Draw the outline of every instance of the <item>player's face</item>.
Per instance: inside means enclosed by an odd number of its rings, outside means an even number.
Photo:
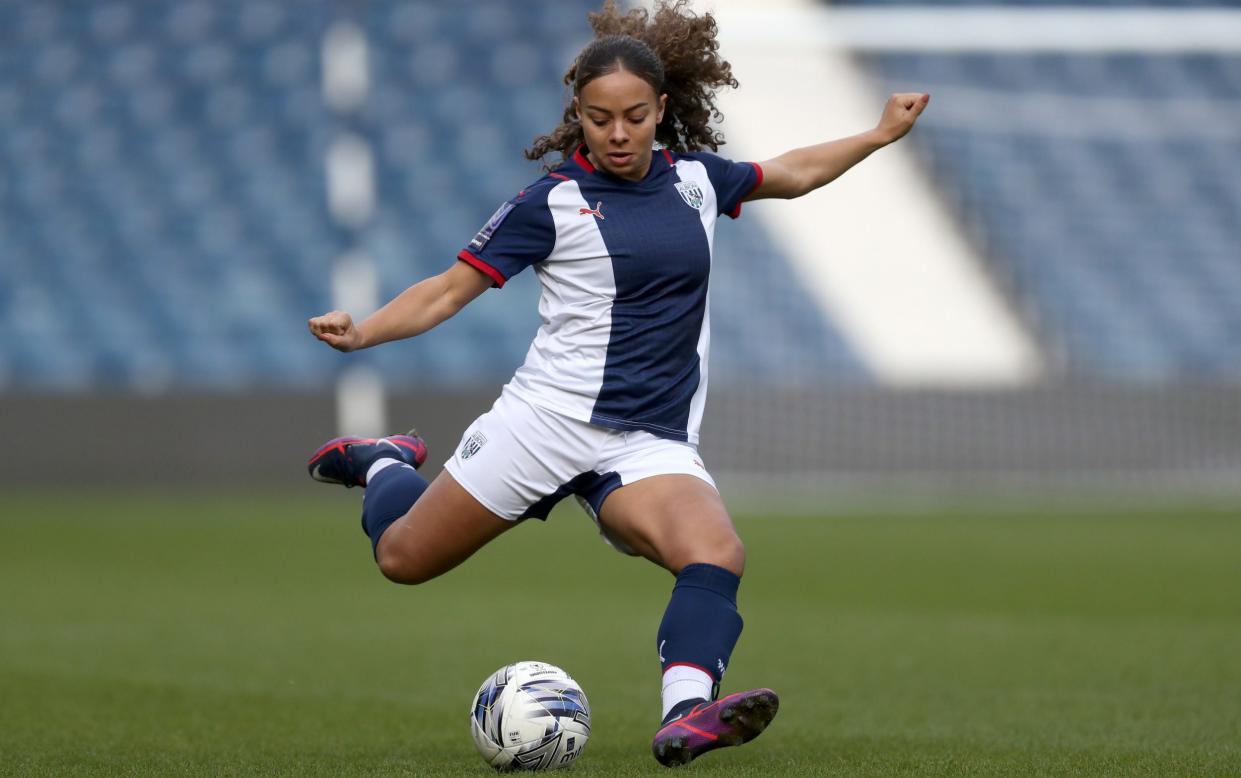
[[[575,102],[592,163],[597,167],[627,180],[641,180],[649,170],[656,127],[662,119],[667,95],[657,95],[655,89],[643,79],[625,70],[619,70],[593,80],[584,87]]]

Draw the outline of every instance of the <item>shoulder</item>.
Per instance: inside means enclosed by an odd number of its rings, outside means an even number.
[[[734,162],[709,151],[676,152],[676,165],[682,177],[688,176],[701,182],[705,180],[716,193],[720,213],[736,218],[740,212],[740,204],[752,194],[762,182],[763,172],[758,164],[751,162]]]
[[[691,152],[672,152],[673,166],[683,176],[687,174],[699,177],[705,176],[716,189],[728,189],[748,186],[756,176],[762,176],[756,164],[751,162],[738,162],[707,151],[693,151]]]
[[[732,161],[712,152],[704,151],[687,151],[685,152],[670,152],[673,159],[677,161],[683,160],[687,160],[700,163],[709,168],[728,166],[734,164]]]
[[[531,207],[546,207],[548,197],[551,191],[568,179],[562,175],[558,175],[555,170],[547,173],[528,185],[508,202],[513,206],[527,206],[527,211]]]
[[[509,244],[513,241],[526,242],[544,238],[555,230],[548,200],[549,193],[561,182],[549,174],[544,174],[508,200],[502,202],[469,244],[466,250],[478,254],[486,248],[494,252],[497,246]]]
[[[722,185],[735,179],[747,177],[755,167],[754,163],[744,162],[738,162],[708,151],[689,151],[685,152],[670,152],[673,162],[673,167],[683,170],[688,167],[699,167],[715,185]]]

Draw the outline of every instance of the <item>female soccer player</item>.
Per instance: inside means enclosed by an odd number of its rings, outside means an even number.
[[[567,495],[577,495],[611,545],[661,565],[677,577],[655,642],[663,671],[663,720],[651,746],[660,764],[683,764],[712,749],[747,742],[763,731],[777,712],[778,697],[767,688],[717,698],[718,686],[743,627],[735,600],[745,561],[745,550],[696,448],[705,399],[708,343],[707,291],[715,223],[724,213],[736,219],[745,200],[799,197],[832,181],[870,154],[907,134],[930,98],[924,94],[895,94],[889,99],[877,127],[862,134],[792,151],[759,164],[730,162],[712,154],[724,140],[711,125],[717,89],[738,84],[718,54],[714,19],[689,12],[683,0],[660,1],[652,16],[639,9],[622,14],[610,1],[589,18],[596,35],[564,77],[574,93],[561,124],[526,152],[534,161],[558,151],[564,160],[498,210],[445,272],[411,286],[359,325],[339,310],[309,320],[312,334],[344,353],[423,334],[530,265],[541,282],[541,327],[523,364],[492,408],[469,427],[445,469],[429,485],[416,470],[427,458],[423,440],[411,434],[378,439],[338,438],[323,446],[308,462],[311,475],[322,482],[364,486],[363,524],[381,572],[395,583],[418,584],[444,573],[523,519],[543,518]]]

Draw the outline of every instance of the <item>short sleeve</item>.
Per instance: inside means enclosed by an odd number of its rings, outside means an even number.
[[[726,214],[734,219],[739,216],[743,201],[761,184],[763,176],[762,168],[758,164],[749,162],[733,162],[713,154],[704,152],[696,152],[685,155],[703,164],[716,195],[719,215]]]
[[[458,259],[469,264],[492,279],[495,287],[502,287],[507,280],[527,267],[547,258],[555,245],[555,228],[547,203],[547,187],[533,187],[501,205],[468,245],[458,255]]]

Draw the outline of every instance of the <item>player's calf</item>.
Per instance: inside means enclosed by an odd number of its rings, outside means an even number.
[[[413,507],[403,514],[403,519],[390,531],[384,534],[376,549],[376,561],[385,577],[396,583],[420,584],[440,576],[460,564],[489,542],[516,525],[492,513],[446,472],[442,472],[429,486]],[[375,484],[367,490],[367,501],[376,490],[385,491],[389,488],[388,473],[395,479],[420,476],[408,468],[389,468],[378,475]],[[393,510],[401,508],[398,502]],[[394,484],[393,490],[401,488]]]

